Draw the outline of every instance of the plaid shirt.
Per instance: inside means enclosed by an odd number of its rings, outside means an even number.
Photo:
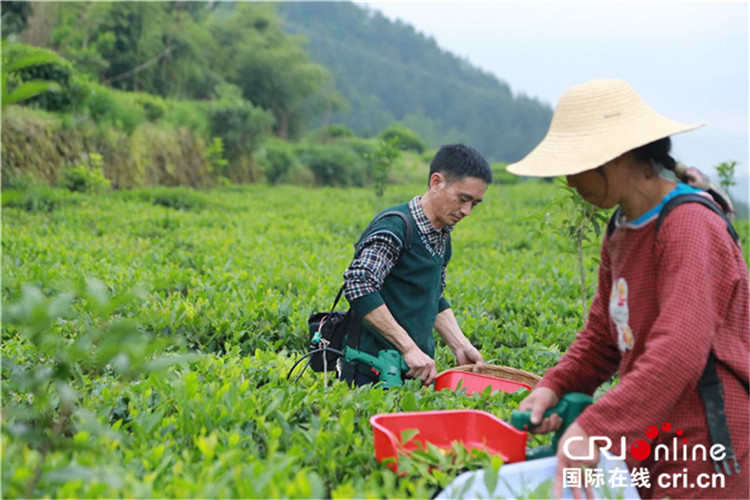
[[[358,258],[354,259],[344,274],[344,295],[350,303],[356,299],[380,290],[383,285],[385,279],[397,262],[401,249],[401,243],[394,237],[386,233],[379,233],[364,239]],[[416,224],[420,237],[425,240],[438,255],[443,255],[449,234],[454,227],[445,225],[442,230],[437,230],[430,221],[420,203],[421,197],[416,195],[409,203],[409,211]],[[441,298],[446,285],[446,279],[445,266],[442,267]]]

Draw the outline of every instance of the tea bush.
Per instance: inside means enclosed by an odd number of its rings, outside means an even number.
[[[457,454],[455,464],[441,454],[422,454],[401,462],[405,476],[397,475],[375,460],[369,418],[378,413],[475,407],[506,420],[524,394],[467,394],[421,388],[415,380],[395,390],[354,389],[308,372],[296,383],[285,378],[294,361],[307,350],[307,315],[329,307],[353,253],[352,244],[374,214],[377,201],[371,190],[252,185],[199,191],[160,187],[98,195],[51,190],[66,199],[51,210],[32,210],[3,196],[2,239],[2,392],[2,497],[295,498],[430,498],[463,470],[498,466],[497,460],[482,454]],[[453,258],[449,267],[446,293],[462,327],[490,363],[511,366],[540,374],[556,363],[582,325],[577,260],[565,251],[569,243],[553,231],[538,234],[530,214],[545,210],[556,191],[552,185],[531,181],[509,186],[490,186],[481,206],[453,232]],[[382,202],[395,205],[425,191],[424,183],[389,187]],[[38,442],[25,435],[32,409],[49,432]],[[440,371],[455,365],[450,349],[439,342],[435,358]],[[595,276],[597,249],[592,247],[583,255],[588,276]],[[40,400],[29,376],[39,374],[47,395]],[[749,228],[744,223],[739,228],[746,246]],[[551,222],[561,222],[559,214],[550,213]],[[177,357],[190,350],[194,358]]]

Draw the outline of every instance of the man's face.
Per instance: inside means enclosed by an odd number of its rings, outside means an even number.
[[[430,188],[433,201],[432,205],[438,222],[444,225],[453,226],[470,214],[474,207],[481,202],[488,184],[482,179],[474,177],[464,177],[448,183],[442,173],[434,173],[430,179]]]

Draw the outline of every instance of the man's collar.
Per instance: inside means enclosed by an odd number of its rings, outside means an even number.
[[[449,233],[453,230],[453,226],[444,226],[442,231],[437,230],[431,221],[430,221],[421,204],[421,196],[415,196],[408,204],[411,213],[416,223],[418,229],[420,233],[427,235],[435,233],[438,234],[442,232]]]

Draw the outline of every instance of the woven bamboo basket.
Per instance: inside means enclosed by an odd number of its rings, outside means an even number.
[[[541,379],[539,376],[522,370],[510,367],[493,365],[484,365],[476,372],[481,374],[496,377],[527,384],[533,389]],[[473,371],[475,365],[470,364],[468,365],[463,365],[452,368],[452,370],[469,371]]]

